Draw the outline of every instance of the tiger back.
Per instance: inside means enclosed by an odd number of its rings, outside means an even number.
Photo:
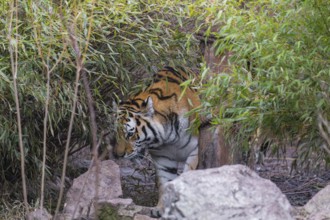
[[[186,113],[200,105],[200,100],[195,90],[189,87],[183,92],[182,87],[179,85],[190,78],[182,69],[175,69],[170,67],[166,67],[154,75],[153,83],[143,91],[125,101],[121,101],[118,106],[114,106],[117,113],[118,140],[114,150],[115,154],[121,156],[125,155],[126,158],[133,158],[139,155],[145,149],[148,151],[155,165],[160,192],[161,193],[163,184],[177,177],[178,173],[178,163],[184,162],[183,172],[196,168],[198,161],[198,137],[188,130],[192,122],[198,116],[190,114],[187,118]]]

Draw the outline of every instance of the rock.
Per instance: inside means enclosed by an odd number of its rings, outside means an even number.
[[[291,212],[291,214],[295,220],[307,220],[308,218],[307,219],[308,214],[304,208],[305,207],[297,206],[293,206],[293,208]]]
[[[239,165],[234,165],[230,166],[226,166],[204,170],[197,170],[184,173],[176,179],[166,184],[164,196],[162,198],[164,206],[162,219],[167,220],[186,219],[195,220],[228,220],[233,219],[238,220],[261,219],[270,220],[283,219],[288,220],[293,219],[290,213],[292,208],[284,194],[282,194],[275,184],[268,180],[261,178],[254,172],[245,166]]]
[[[46,209],[38,209],[34,210],[34,211],[27,214],[25,219],[28,220],[51,220],[52,218],[52,216],[48,213]]]
[[[326,211],[321,211],[318,213],[313,213],[308,216],[307,220],[330,220],[330,217],[328,212]]]
[[[72,220],[73,218],[72,219],[72,214],[66,213],[60,213],[56,215],[53,220]]]
[[[153,166],[150,162],[149,156],[147,156],[142,159],[138,161],[133,161],[121,159],[115,162],[120,166],[121,182],[122,180],[123,198],[132,198],[134,203],[138,205],[145,206],[150,206],[148,207],[156,206],[158,201],[158,189],[156,185],[155,176],[155,170]]]
[[[305,209],[309,214],[308,220],[309,219],[317,220],[330,219],[330,185],[327,185],[324,189],[320,190],[304,207]]]
[[[106,219],[127,220],[151,220],[156,219],[149,216],[151,212],[152,208],[151,207],[147,207],[135,205],[132,201],[132,199],[124,199],[119,198],[111,200],[100,202],[98,204],[99,206],[98,219]]]
[[[158,218],[153,218],[146,215],[136,214],[138,215],[135,215],[133,220],[154,220]]]
[[[134,204],[132,200],[133,199],[127,198],[128,199],[120,198],[113,198],[115,199],[105,200],[98,200],[98,204],[101,206],[107,205],[111,205],[113,207],[118,208],[123,207],[121,208],[126,208],[126,207],[134,205]]]
[[[92,215],[95,211],[94,203],[96,202],[96,188],[95,183],[96,175],[96,168],[95,165],[92,169],[83,174],[74,180],[72,185],[67,194],[64,209],[63,211],[65,215],[70,215],[75,218]],[[110,160],[102,161],[99,165],[99,181],[97,191],[98,189],[98,201],[108,201],[112,199],[117,198],[122,195],[122,191],[120,179],[120,175],[119,166],[114,162]]]

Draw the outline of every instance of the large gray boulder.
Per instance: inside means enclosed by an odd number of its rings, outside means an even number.
[[[36,209],[33,211],[28,213],[25,217],[26,220],[51,220],[52,218],[52,217],[48,212],[46,209]]]
[[[95,183],[97,170],[95,166],[74,180],[72,185],[67,194],[63,212],[54,218],[57,220],[88,219],[106,219],[127,220],[131,220],[135,219],[139,220],[146,219],[153,219],[146,216],[151,212],[151,208],[135,205],[131,198],[122,198],[122,191],[120,177],[120,170],[118,164],[111,160],[103,161],[99,164],[98,174],[99,180],[96,188]],[[98,198],[96,198],[96,189],[98,190]],[[98,208],[97,215],[95,214],[96,210],[96,206]]]
[[[96,166],[92,167],[91,169],[74,180],[72,185],[67,194],[64,208],[63,212],[66,216],[70,216],[70,219],[73,219],[81,217],[92,216],[95,211],[95,204],[101,201],[111,201],[121,196],[122,196],[122,191],[120,179],[120,173],[119,166],[115,162],[110,160],[105,160],[107,161],[103,161],[99,164],[98,175],[99,181],[96,186],[96,173],[97,171]],[[96,193],[98,193],[98,197],[96,201]]]
[[[176,179],[166,184],[165,188],[165,192],[162,199],[164,206],[162,219],[169,220],[223,220],[247,220],[251,219],[270,220],[288,220],[293,219],[290,213],[292,208],[284,194],[282,194],[275,184],[268,180],[261,178],[254,172],[245,166],[239,165],[223,166],[223,167],[204,170],[197,170],[184,173]]]
[[[309,214],[308,219],[318,220],[329,219],[330,219],[330,185],[328,185],[323,189],[321,190],[314,196],[312,198],[304,207],[305,209],[308,213]]]

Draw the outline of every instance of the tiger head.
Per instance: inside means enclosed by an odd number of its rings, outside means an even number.
[[[123,156],[126,158],[131,159],[139,156],[143,156],[145,148],[148,147],[140,140],[145,140],[147,137],[144,125],[152,120],[154,113],[153,102],[150,96],[145,100],[141,101],[131,100],[120,102],[118,106],[115,102],[113,105],[113,108],[117,115],[116,119],[117,141],[116,145],[114,147],[114,154],[117,156]]]

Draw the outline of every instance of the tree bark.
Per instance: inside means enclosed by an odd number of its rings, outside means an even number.
[[[233,164],[233,151],[231,147],[225,137],[224,134],[223,128],[219,125],[215,127],[209,124],[200,127],[199,132],[199,164],[198,168],[203,169],[222,166],[228,164]],[[203,42],[200,47],[204,54],[204,58],[207,66],[210,70],[209,78],[205,80],[207,80],[214,75],[222,72],[226,72],[230,71],[230,66],[229,59],[232,54],[231,52],[227,52],[223,54],[216,56],[214,49],[212,46],[213,42],[212,41],[205,44]]]

